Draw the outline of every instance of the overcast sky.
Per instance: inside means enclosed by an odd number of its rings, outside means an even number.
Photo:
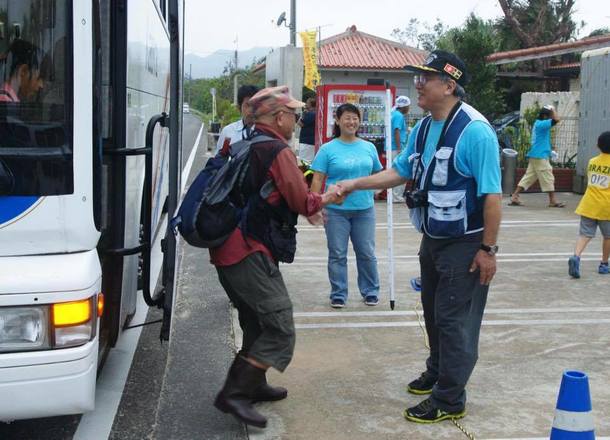
[[[495,18],[503,15],[497,0],[297,0],[297,32],[321,26],[322,38],[338,34],[355,24],[359,30],[389,39],[393,28],[403,28],[412,17],[433,24],[438,16],[443,23],[452,26],[459,26],[472,11],[483,18]],[[289,22],[290,0],[186,0],[186,53],[193,52],[204,56],[220,49],[235,49],[237,38],[239,50],[244,50],[254,47],[278,47],[289,43],[289,28],[275,26],[275,22],[280,13],[286,11]],[[575,20],[583,20],[588,24],[580,36],[586,36],[591,30],[610,25],[610,11],[607,0],[577,0]],[[297,45],[302,45],[297,35]]]

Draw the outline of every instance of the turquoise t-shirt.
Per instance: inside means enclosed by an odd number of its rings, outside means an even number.
[[[545,159],[551,157],[551,128],[553,124],[553,119],[547,119],[545,120],[536,120],[532,129],[531,147],[527,155],[528,158]]]
[[[477,183],[479,197],[485,194],[496,194],[501,193],[501,176],[499,162],[499,147],[496,135],[491,127],[483,121],[473,121],[464,131],[457,144],[456,159],[457,170],[466,176],[473,177]],[[421,120],[413,129],[409,137],[406,149],[401,152],[393,162],[393,167],[404,179],[412,179],[412,164],[408,159],[415,151],[415,142],[421,124]],[[438,121],[432,120],[424,148],[423,161],[426,166],[430,163],[435,153],[437,144],[445,121]]]
[[[407,131],[406,122],[403,114],[396,109],[391,112],[391,128],[392,136],[391,134],[392,144],[392,150],[401,150],[405,147],[407,140]],[[400,135],[400,141],[401,145],[397,146],[395,137],[393,132],[398,128]]]
[[[383,169],[375,147],[372,143],[359,138],[350,144],[336,138],[323,144],[317,153],[311,166],[312,170],[327,175],[326,186],[340,181],[368,176]],[[328,208],[344,210],[364,210],[372,207],[374,203],[374,190],[358,190],[350,194],[341,205],[327,205]]]

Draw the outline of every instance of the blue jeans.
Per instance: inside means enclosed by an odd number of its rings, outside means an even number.
[[[347,300],[348,292],[347,248],[350,237],[356,257],[358,278],[358,286],[362,297],[371,296],[377,297],[379,292],[379,279],[375,254],[375,211],[373,207],[368,209],[348,211],[333,209],[326,209],[327,219],[325,226],[329,254],[328,263],[328,271],[331,288],[330,300],[337,299]]]

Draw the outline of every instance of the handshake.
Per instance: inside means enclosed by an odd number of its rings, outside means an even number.
[[[322,203],[325,207],[330,204],[342,204],[348,195],[355,190],[354,180],[349,180],[336,183],[328,186],[325,193],[322,196]],[[307,218],[310,224],[318,226],[326,222],[323,210]]]
[[[324,205],[333,204],[342,204],[345,200],[348,195],[355,190],[354,180],[348,180],[346,181],[342,181],[328,186],[325,193],[322,196],[322,201]]]

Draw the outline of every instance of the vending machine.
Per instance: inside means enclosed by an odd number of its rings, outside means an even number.
[[[356,105],[361,110],[361,124],[358,136],[375,144],[381,158],[385,148],[385,127],[386,101],[386,87],[378,85],[368,85],[330,84],[317,86],[317,109],[315,142],[316,150],[324,143],[332,139],[335,113],[337,108],[342,104],[349,103]],[[395,98],[395,86],[390,86],[393,103]]]

